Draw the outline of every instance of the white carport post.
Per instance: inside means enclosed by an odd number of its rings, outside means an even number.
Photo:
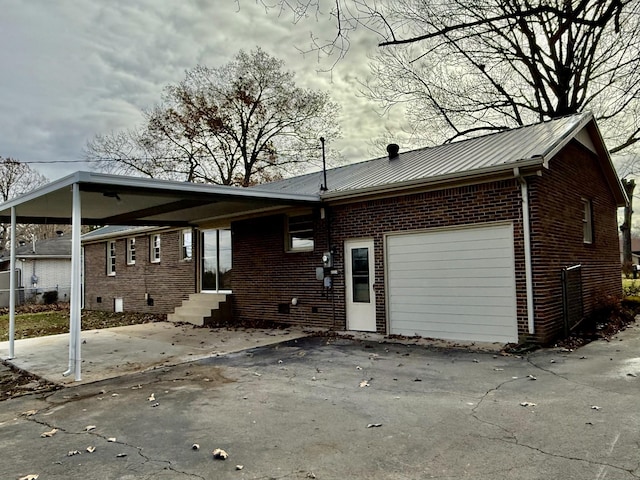
[[[15,251],[16,241],[16,214],[15,207],[11,207],[11,219],[10,242],[11,247],[10,252],[10,274],[9,297],[9,358],[11,359],[15,358],[14,344],[15,330],[15,305],[16,283],[15,273],[16,269],[16,255]]]
[[[81,216],[81,205],[79,184],[74,182],[73,187],[72,212],[72,246],[70,308],[70,329],[69,352],[69,369],[63,373],[64,377],[71,373],[75,373],[75,381],[81,381],[81,271],[81,246],[80,242],[81,226],[82,221]]]

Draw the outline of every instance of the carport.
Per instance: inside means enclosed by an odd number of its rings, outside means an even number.
[[[77,382],[81,380],[81,249],[80,238],[82,225],[182,226],[199,226],[218,223],[240,216],[244,218],[275,212],[296,206],[312,206],[321,203],[318,195],[309,195],[267,192],[259,189],[199,184],[123,176],[80,171],[0,205],[0,222],[11,224],[11,241],[10,272],[16,272],[15,248],[16,242],[15,227],[17,223],[46,224],[72,224],[72,246],[69,349],[69,365],[63,375],[67,376],[73,373]],[[10,281],[10,305],[9,358],[14,358],[15,314],[15,273]]]

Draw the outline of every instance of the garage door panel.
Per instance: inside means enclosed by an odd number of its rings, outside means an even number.
[[[487,277],[466,277],[460,276],[458,277],[451,277],[439,278],[435,277],[423,278],[418,277],[408,278],[395,278],[389,282],[390,286],[396,288],[442,288],[451,289],[456,296],[463,294],[459,289],[478,288],[484,288],[487,282]],[[502,276],[491,277],[491,289],[494,290],[494,286],[508,288],[510,287],[511,278]]]
[[[396,310],[396,320],[407,319],[420,319],[431,315],[446,316],[454,316],[459,315],[460,319],[453,318],[453,323],[463,322],[473,323],[472,319],[463,317],[475,317],[482,319],[482,323],[502,325],[504,316],[499,316],[495,314],[495,308],[502,305],[489,304],[480,306],[476,305],[468,305],[464,306],[447,304],[437,305],[432,304],[427,306],[418,304],[406,304],[400,309]],[[437,323],[439,319],[432,319],[432,323]]]
[[[454,321],[460,316],[456,315],[446,316],[445,314],[439,322],[433,322],[431,328],[435,331],[443,332],[448,330],[457,334],[468,332],[476,334],[481,333],[502,336],[504,333],[502,323],[487,324],[483,322],[479,323]],[[408,332],[412,332],[412,327],[416,332],[420,331],[422,323],[421,319],[411,319],[407,318],[405,322]],[[466,319],[471,321],[471,318]]]
[[[494,329],[480,327],[476,329],[471,328],[467,325],[455,325],[451,326],[447,322],[440,325],[435,325],[430,330],[428,336],[424,331],[420,330],[420,323],[417,323],[414,332],[410,325],[404,333],[400,333],[400,335],[413,336],[417,335],[428,338],[445,339],[450,340],[469,341],[469,336],[474,336],[473,341],[486,342],[495,342],[508,343],[512,341],[509,336],[504,334],[502,327]]]
[[[485,258],[481,257],[465,260],[456,259],[448,259],[438,256],[432,259],[426,259],[415,256],[410,259],[400,262],[394,262],[393,257],[389,257],[390,266],[389,271],[420,270],[424,270],[424,264],[429,262],[429,269],[444,270],[461,270],[480,269],[509,268],[513,266],[508,259],[498,256],[489,257]]]
[[[418,335],[428,337],[459,340],[513,342],[517,340],[517,323],[515,299],[515,273],[513,249],[513,227],[509,224],[477,226],[468,228],[394,235],[389,236],[386,243],[387,279],[390,330],[391,334]]]
[[[449,305],[455,301],[455,304],[462,306],[476,306],[481,307],[485,306],[502,307],[508,306],[511,302],[511,299],[505,296],[501,297],[497,296],[492,297],[462,296],[452,296],[442,296],[429,298],[429,305]],[[390,300],[396,304],[396,311],[402,311],[409,305],[414,305],[418,308],[424,308],[425,300],[411,296],[394,295]]]

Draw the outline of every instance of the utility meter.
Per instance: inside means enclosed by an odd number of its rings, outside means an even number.
[[[333,265],[333,260],[331,252],[324,252],[322,257],[323,267],[326,268],[331,268]]]

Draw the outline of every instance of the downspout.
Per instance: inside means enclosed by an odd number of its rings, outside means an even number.
[[[514,167],[514,175],[520,185],[522,201],[522,216],[524,245],[525,267],[526,299],[526,305],[528,325],[528,330],[529,334],[535,334],[534,313],[533,284],[532,271],[531,248],[531,241],[529,209],[528,192],[528,185],[526,179],[521,175],[518,167]]]
[[[15,207],[11,207],[11,219],[10,242],[11,247],[10,254],[10,274],[9,297],[9,359],[15,358],[14,346],[15,330],[15,305],[16,283],[15,275],[16,271],[16,254],[15,250],[16,244],[16,214]]]

